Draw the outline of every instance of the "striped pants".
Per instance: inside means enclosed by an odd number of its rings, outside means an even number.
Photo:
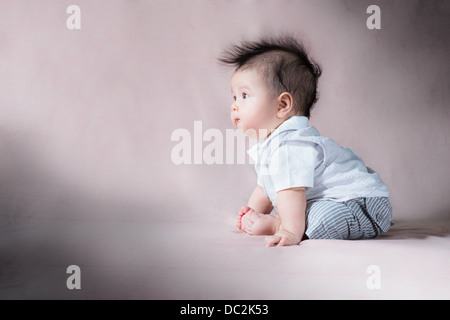
[[[330,200],[311,200],[307,202],[306,213],[306,236],[310,239],[367,239],[376,237],[390,228],[392,217],[392,207],[388,197],[370,197],[368,198],[358,198],[343,202],[337,202]]]

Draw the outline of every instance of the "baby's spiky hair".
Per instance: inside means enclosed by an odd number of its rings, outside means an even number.
[[[243,42],[239,45],[233,45],[228,48],[218,60],[225,64],[235,66],[235,71],[242,70],[256,70],[261,71],[264,76],[269,87],[277,94],[284,92],[289,92],[292,96],[294,101],[293,106],[297,114],[303,115],[309,118],[310,112],[318,98],[317,87],[317,83],[322,71],[319,65],[310,60],[303,45],[291,36],[282,36],[284,37],[262,39],[258,41],[247,41]]]

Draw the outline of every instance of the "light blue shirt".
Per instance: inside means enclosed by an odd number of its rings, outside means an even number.
[[[307,200],[318,199],[326,199],[341,202],[360,197],[389,197],[388,189],[376,172],[366,166],[361,158],[349,148],[341,147],[335,143],[332,139],[320,136],[319,132],[312,126],[308,126],[308,118],[301,116],[293,116],[280,125],[265,141],[257,142],[248,152],[255,162],[255,167],[258,178],[258,182],[276,209],[277,191],[297,187],[306,187],[305,193]]]

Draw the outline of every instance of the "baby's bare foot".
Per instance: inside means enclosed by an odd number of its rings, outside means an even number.
[[[241,206],[241,210],[238,216],[238,218],[236,226],[237,228],[242,230],[242,216],[246,214],[250,209],[251,208],[247,206],[243,206],[242,208]]]
[[[251,209],[241,216],[240,222],[240,229],[245,232],[251,235],[273,235],[277,231],[280,224],[279,218],[269,214],[258,213]]]

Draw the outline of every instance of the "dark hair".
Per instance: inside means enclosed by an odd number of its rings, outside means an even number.
[[[294,100],[293,107],[297,114],[300,114],[310,118],[310,112],[318,98],[317,83],[322,71],[319,65],[310,60],[303,45],[291,36],[282,36],[284,37],[263,39],[251,42],[247,41],[243,42],[239,45],[233,45],[228,48],[218,60],[222,63],[234,66],[236,71],[241,70],[251,70],[255,69],[263,72],[269,86],[276,91],[276,95],[286,91],[291,94]]]

